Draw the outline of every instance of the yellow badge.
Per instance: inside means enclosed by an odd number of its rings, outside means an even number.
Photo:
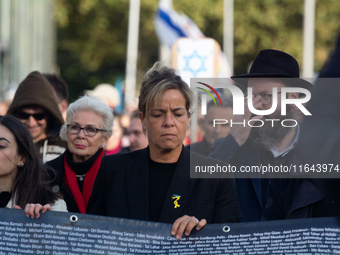
[[[182,197],[178,195],[173,195],[172,199],[175,199],[174,204],[174,208],[180,207],[179,203],[178,205],[178,200]]]

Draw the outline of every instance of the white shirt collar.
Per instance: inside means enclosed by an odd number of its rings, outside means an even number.
[[[300,125],[299,123],[297,124],[298,128],[295,138],[292,144],[286,149],[280,152],[279,152],[277,148],[273,145],[269,148],[275,158],[280,157],[278,156],[283,156],[290,152],[296,145],[297,144],[300,131]]]

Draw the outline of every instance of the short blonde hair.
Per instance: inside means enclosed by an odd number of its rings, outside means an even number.
[[[186,103],[185,106],[189,117],[190,115],[190,110],[194,97],[192,92],[187,84],[182,80],[180,76],[176,75],[175,70],[166,66],[162,65],[160,62],[156,62],[150,70],[145,74],[143,83],[140,91],[138,107],[139,111],[143,114],[144,118],[148,115],[150,108],[153,103],[158,103],[164,92],[170,89],[175,89],[180,91],[185,99]]]

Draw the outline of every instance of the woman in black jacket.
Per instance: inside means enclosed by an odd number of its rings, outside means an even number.
[[[179,239],[184,232],[188,236],[194,227],[198,230],[208,223],[236,222],[241,218],[237,200],[235,185],[233,179],[190,179],[190,168],[195,166],[223,164],[222,162],[191,153],[183,147],[183,143],[189,123],[190,109],[193,96],[188,86],[180,77],[176,75],[174,70],[156,63],[152,69],[146,74],[140,93],[138,106],[144,130],[148,136],[149,146],[145,149],[125,154],[108,156],[103,161],[103,166],[99,172],[89,204],[91,209],[90,213],[109,216],[168,223],[173,223],[171,234]]]

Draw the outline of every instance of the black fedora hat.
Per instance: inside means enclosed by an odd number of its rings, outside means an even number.
[[[312,84],[305,80],[299,77],[299,67],[298,63],[295,58],[288,54],[284,52],[270,49],[266,49],[259,52],[258,56],[255,59],[248,74],[237,75],[230,77],[236,82],[247,88],[248,78],[264,77],[279,78],[288,78],[285,83],[289,86],[300,87],[310,90],[312,89]]]

